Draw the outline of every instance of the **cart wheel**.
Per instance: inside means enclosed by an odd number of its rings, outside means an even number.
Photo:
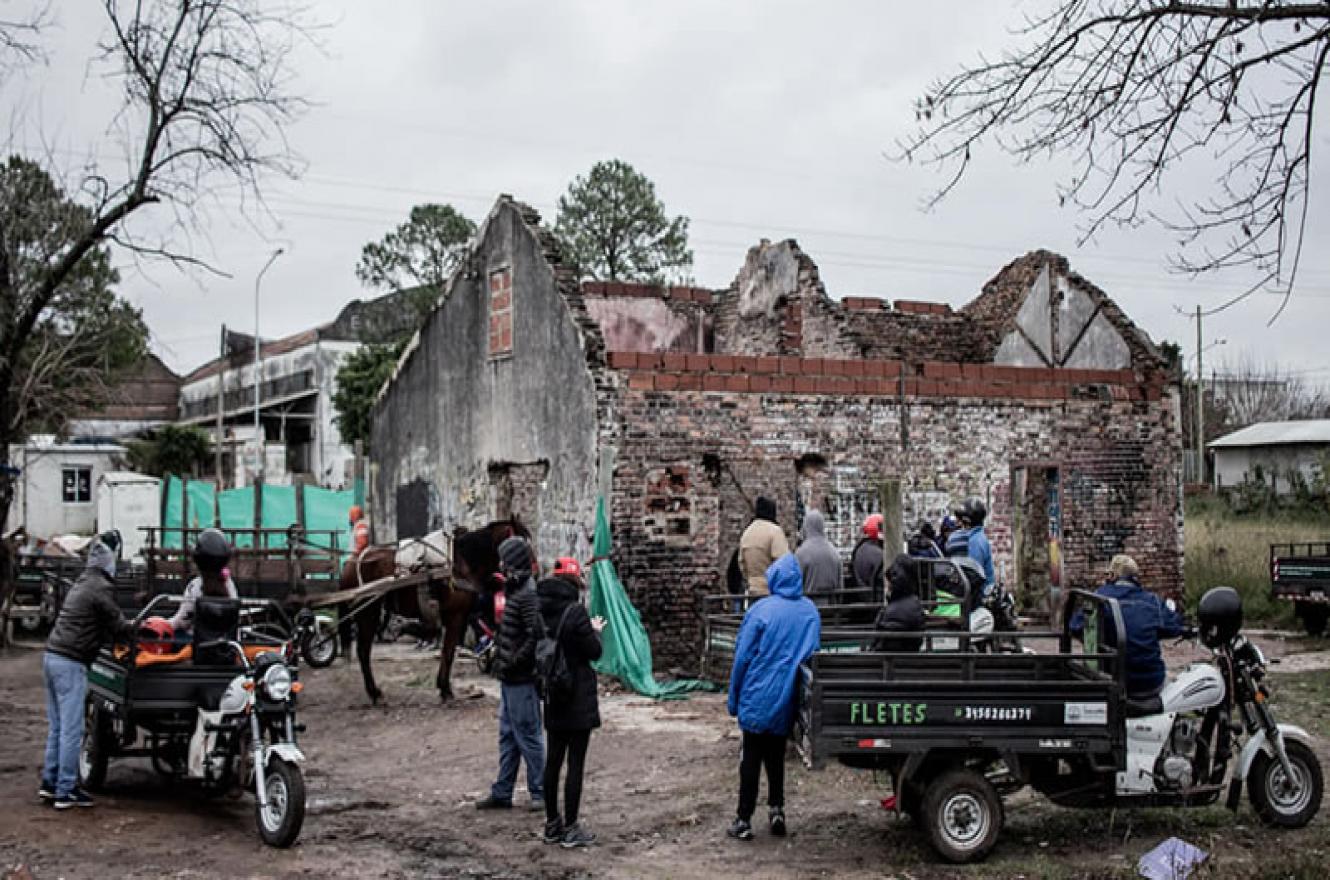
[[[1325,634],[1330,617],[1330,605],[1320,604],[1305,604],[1300,609],[1305,629],[1309,636],[1318,637]]]
[[[1248,778],[1249,799],[1262,822],[1271,826],[1289,828],[1301,828],[1308,824],[1318,811],[1323,795],[1323,776],[1320,764],[1315,754],[1301,742],[1285,739],[1285,749],[1293,774],[1291,780],[1286,774],[1280,761],[1264,751],[1258,752],[1253,762]]]
[[[924,794],[922,813],[932,846],[944,860],[954,863],[967,863],[983,859],[996,843],[1004,820],[1002,802],[997,792],[989,781],[981,775],[969,770],[954,770],[941,775],[929,785]]]
[[[322,669],[331,666],[337,656],[338,650],[336,628],[329,633],[315,631],[306,635],[301,644],[301,654],[305,661],[310,667]]]
[[[306,803],[306,793],[302,774],[298,766],[277,758],[270,761],[264,776],[264,782],[268,807],[256,802],[256,823],[261,837],[267,845],[283,848],[291,846],[297,838],[302,827]]]
[[[80,786],[91,791],[97,791],[103,789],[108,769],[111,732],[101,713],[92,702],[88,700],[85,711],[84,731],[79,754],[78,767]]]

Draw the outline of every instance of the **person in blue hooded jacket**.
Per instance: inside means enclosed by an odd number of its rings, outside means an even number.
[[[765,571],[771,598],[752,605],[744,617],[737,640],[728,693],[728,714],[737,717],[742,734],[739,803],[736,817],[727,834],[735,839],[752,840],[751,818],[756,806],[761,770],[765,765],[768,785],[769,824],[772,835],[782,836],[787,832],[784,811],[784,764],[787,739],[793,723],[799,666],[820,646],[820,615],[815,605],[802,594],[802,572],[796,555],[787,552]]]

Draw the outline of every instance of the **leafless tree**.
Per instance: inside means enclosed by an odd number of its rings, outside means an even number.
[[[1254,266],[1259,280],[1237,298],[1265,288],[1285,293],[1281,312],[1295,283],[1306,232],[1314,113],[1330,47],[1330,2],[1277,0],[1056,0],[1048,12],[1028,17],[1015,36],[1017,47],[934,83],[917,103],[918,132],[901,143],[903,157],[943,166],[949,175],[933,203],[955,188],[983,143],[990,142],[1025,162],[1042,156],[1069,156],[1074,163],[1073,177],[1059,186],[1060,201],[1082,208],[1088,218],[1082,241],[1109,224],[1135,225],[1154,218],[1180,238],[1176,267],[1190,274]],[[1152,208],[1175,170],[1184,162],[1216,163],[1211,192],[1178,204],[1165,215]]]
[[[49,2],[38,6],[16,17],[10,17],[7,3],[0,10],[0,73],[15,65],[36,60],[44,56],[39,35],[51,22],[51,10]]]
[[[298,42],[311,36],[307,9],[279,0],[101,0],[107,34],[93,57],[94,71],[119,84],[121,97],[109,137],[124,151],[124,163],[90,162],[77,170],[71,196],[81,209],[65,218],[76,225],[39,259],[7,260],[6,228],[0,223],[0,465],[9,465],[9,445],[23,436],[25,388],[35,376],[59,374],[64,359],[80,346],[80,334],[44,333],[63,293],[89,258],[113,243],[139,256],[164,258],[178,265],[202,265],[189,248],[206,200],[223,190],[240,193],[246,205],[261,202],[260,183],[270,173],[294,175],[300,167],[283,134],[307,103],[295,90],[291,59]],[[7,516],[13,497],[12,480],[0,477],[0,520]],[[10,30],[5,45],[37,45],[23,41],[31,30]],[[153,220],[152,232],[140,231],[130,222],[145,214]],[[101,145],[90,154],[105,155]]]
[[[1208,405],[1214,410],[1216,433],[1224,433],[1265,421],[1281,421],[1330,417],[1330,396],[1323,384],[1314,381],[1314,374],[1303,374],[1275,363],[1264,363],[1248,355],[1219,364],[1213,373],[1205,379]]]

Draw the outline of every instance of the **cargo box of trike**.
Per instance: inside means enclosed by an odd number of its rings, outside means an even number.
[[[1308,634],[1315,636],[1323,635],[1330,619],[1330,541],[1315,542],[1283,543],[1270,545],[1270,567],[1273,597],[1294,603],[1297,616],[1301,619]]]
[[[1100,642],[1114,643],[1112,638],[1097,638],[1106,626],[1121,627],[1116,606],[1084,593],[1077,593],[1088,606],[1085,643],[1073,639],[1069,620],[1057,631],[1021,631],[1021,653],[982,653],[965,650],[970,634],[961,634],[961,651],[924,651],[913,653],[817,652],[802,669],[797,734],[805,761],[815,767],[831,757],[851,766],[898,770],[913,757],[939,750],[983,750],[1019,761],[1021,756],[1094,755],[1100,762],[1120,766],[1123,760],[1122,683],[1118,653]],[[824,633],[824,640],[865,636],[863,632]]]

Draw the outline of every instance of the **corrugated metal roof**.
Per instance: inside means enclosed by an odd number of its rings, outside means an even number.
[[[1217,439],[1207,445],[1211,448],[1219,448],[1298,444],[1330,444],[1330,419],[1315,420],[1275,421],[1255,424]]]

